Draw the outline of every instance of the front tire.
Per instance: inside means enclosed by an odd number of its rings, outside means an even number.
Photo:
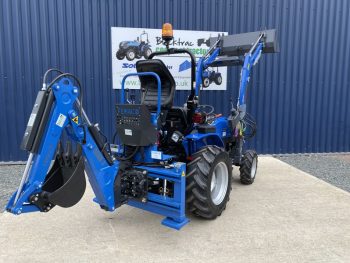
[[[222,149],[216,146],[206,146],[193,155],[193,160],[187,166],[187,173],[186,202],[187,210],[197,216],[208,219],[214,219],[221,214],[226,207],[231,190],[232,168],[231,161],[228,154]]]
[[[253,183],[256,177],[257,167],[258,161],[258,157],[257,153],[253,150],[247,150],[243,155],[240,167],[240,180],[242,184],[248,185]]]
[[[210,83],[210,82],[209,78],[203,78],[202,83],[204,88],[205,87],[209,87]]]

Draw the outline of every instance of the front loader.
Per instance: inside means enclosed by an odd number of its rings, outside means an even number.
[[[165,216],[162,224],[175,229],[179,229],[189,222],[185,212],[190,212],[197,216],[208,219],[213,219],[220,215],[225,208],[231,191],[232,165],[240,166],[242,184],[252,184],[255,178],[257,166],[257,153],[251,150],[243,152],[243,145],[248,136],[247,130],[255,130],[255,124],[246,112],[245,95],[251,69],[257,62],[261,54],[276,52],[277,48],[274,30],[253,33],[249,36],[243,35],[223,36],[211,39],[212,45],[207,54],[197,62],[193,54],[186,49],[169,48],[169,42],[173,37],[171,24],[164,24],[162,34],[166,51],[152,53],[147,60],[141,60],[136,63],[137,73],[126,74],[122,81],[120,101],[116,106],[116,135],[119,139],[120,144],[110,144],[101,131],[99,125],[91,122],[85,112],[82,105],[83,90],[78,79],[74,75],[57,70],[50,70],[45,74],[43,87],[38,93],[23,139],[21,147],[30,153],[18,190],[11,197],[6,207],[7,211],[17,215],[34,211],[47,212],[57,206],[70,207],[79,202],[83,195],[86,187],[85,172],[95,195],[94,201],[104,210],[112,211],[125,204]],[[232,107],[230,115],[225,117],[215,112],[213,106],[201,105],[199,98],[203,71],[210,67],[230,66],[231,65],[242,65],[239,97],[236,109]],[[175,81],[165,64],[154,57],[175,54],[188,54],[191,59],[191,90],[184,108],[173,106],[175,91]],[[134,99],[130,101],[126,96],[124,87],[125,81],[129,76],[138,76],[141,84],[141,102],[137,105]],[[48,85],[46,82],[47,74],[54,71],[59,74]]]

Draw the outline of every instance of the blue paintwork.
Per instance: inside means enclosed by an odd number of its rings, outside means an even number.
[[[206,145],[216,145],[223,148],[225,147],[223,139],[231,137],[233,132],[231,128],[228,124],[227,117],[220,117],[215,119],[211,125],[215,127],[216,133],[210,133],[202,134],[195,130],[194,132],[186,136],[182,143],[186,152],[187,156],[190,156]]]
[[[71,85],[71,81],[69,80],[69,85],[64,85],[64,78],[60,82],[53,86],[53,91],[56,98],[55,106],[50,115],[48,126],[42,139],[41,145],[38,152],[33,159],[33,164],[31,170],[30,170],[28,179],[23,188],[23,193],[17,202],[15,206],[12,206],[13,199],[12,197],[6,208],[12,210],[10,211],[16,214],[27,211],[38,210],[32,205],[25,205],[22,207],[23,203],[28,201],[28,197],[32,194],[38,192],[41,188],[41,186],[44,181],[54,155],[64,126],[68,124],[69,120],[68,115],[68,111],[72,109],[74,103],[77,97],[76,93],[73,92],[75,88]],[[62,127],[56,124],[59,118],[63,119]]]
[[[119,162],[116,161],[110,166],[100,151],[89,131],[86,129],[86,144],[82,144],[83,153],[85,161],[85,170],[89,179],[90,184],[94,192],[96,197],[95,201],[109,211],[114,211],[115,207],[113,184],[119,168]],[[76,137],[78,142],[81,142],[84,137],[84,133],[79,120],[78,125],[71,120],[71,127],[73,128],[73,132]],[[77,112],[72,109],[69,113],[70,120],[77,116]]]
[[[210,72],[210,71],[205,70],[204,72],[203,70],[202,77],[203,78],[209,78]]]
[[[226,137],[231,137],[233,132],[231,127],[229,127],[227,117],[220,117],[215,119],[215,121],[210,124],[216,128],[216,132],[214,133],[201,134],[197,132],[192,133],[186,136],[182,143],[187,155],[190,156],[201,148],[206,145],[216,145],[222,147],[226,146],[222,140]],[[238,101],[237,105],[238,109],[245,104],[244,97],[245,99],[246,88],[249,81],[249,76],[252,68],[258,61],[261,55],[263,44],[261,41],[254,50],[252,54],[248,52],[248,53],[244,55],[244,63],[241,70],[241,77],[240,84]],[[220,48],[216,47],[212,52],[198,60],[196,71],[196,80],[195,93],[198,97],[200,88],[202,84],[202,78],[211,76],[209,71],[208,73],[208,66],[219,56],[220,52]]]
[[[162,168],[153,168],[145,166],[138,166],[139,168],[146,169],[149,173],[150,177],[165,179],[174,183],[174,197],[168,197],[150,193],[148,195],[148,202],[144,203],[132,200],[128,202],[129,205],[146,210],[151,212],[158,213],[160,210],[162,215],[167,216],[162,222],[162,224],[167,226],[178,230],[189,222],[189,218],[186,218],[185,209],[186,173],[186,163],[175,163],[173,168],[168,169]]]
[[[245,103],[245,98],[246,88],[250,78],[249,76],[250,74],[251,68],[256,64],[260,57],[262,52],[263,47],[263,43],[259,43],[257,47],[252,54],[249,53],[245,55],[244,63],[241,72],[241,76],[239,94],[238,103],[238,107],[244,105]]]
[[[139,42],[135,41],[122,41],[127,43],[126,44],[128,47],[132,46],[133,47],[137,47],[141,44]]]
[[[84,136],[83,129],[71,120],[78,115],[73,109],[73,105],[78,95],[77,88],[73,86],[69,79],[64,78],[52,87],[56,99],[53,110],[49,118],[48,125],[43,136],[40,148],[34,157],[32,166],[30,170],[27,182],[24,186],[22,193],[15,205],[13,204],[14,196],[12,197],[7,205],[6,209],[15,214],[27,212],[38,211],[37,206],[26,204],[29,197],[33,194],[39,192],[47,174],[50,166],[55,154],[56,149],[62,133],[64,129],[68,129],[68,134],[75,134],[71,138],[80,143]],[[85,129],[87,143],[82,145],[83,152],[85,159],[85,168],[91,185],[93,189],[99,204],[105,207],[110,211],[114,211],[114,197],[113,184],[119,165],[117,161],[110,167],[99,150],[88,129]],[[64,119],[65,122],[59,123],[59,118]]]
[[[179,65],[179,70],[177,71],[181,72],[187,70],[191,68],[191,62],[187,60],[184,61],[184,62]]]
[[[203,74],[208,67],[208,65],[214,61],[218,56],[220,52],[220,48],[216,48],[206,59],[206,57],[202,57],[198,60],[197,64],[196,73],[196,78],[195,93],[197,97],[199,95],[199,91],[202,84],[202,80]]]
[[[94,140],[87,127],[83,128],[86,124],[81,122],[81,118],[76,110],[74,110],[74,103],[78,97],[78,89],[74,87],[69,79],[64,78],[52,87],[53,89],[56,103],[54,103],[53,109],[50,115],[47,127],[42,138],[41,145],[38,152],[34,157],[32,166],[29,173],[27,182],[24,186],[18,201],[14,205],[15,192],[10,199],[5,209],[17,215],[23,213],[38,211],[40,210],[34,205],[28,204],[30,195],[41,192],[42,185],[50,168],[51,161],[54,159],[55,152],[62,133],[66,129],[71,139],[82,145],[85,169],[95,196],[93,200],[106,210],[111,211],[115,211],[114,188],[114,182],[118,173],[119,165],[119,161],[115,160],[112,165],[109,165]],[[150,177],[164,179],[174,183],[174,194],[172,198],[152,193],[148,193],[148,201],[144,203],[132,200],[128,202],[129,205],[162,215],[166,217],[162,222],[162,224],[175,229],[179,229],[190,221],[185,216],[186,163],[174,163],[173,167],[165,168],[155,168],[144,166],[137,166],[137,168],[141,168],[148,171]],[[145,148],[146,162],[156,160],[150,159],[151,151],[157,150],[156,144]],[[158,75],[152,72],[129,75],[151,75],[157,78],[158,84],[158,103],[160,99],[160,80]],[[168,159],[172,156],[162,154],[162,160]],[[76,116],[80,117],[77,124],[73,120]],[[153,113],[152,117],[155,121],[158,115]],[[85,133],[86,143],[82,143],[84,136],[84,129]],[[59,123],[59,119],[65,120]],[[124,98],[120,101],[124,102]]]

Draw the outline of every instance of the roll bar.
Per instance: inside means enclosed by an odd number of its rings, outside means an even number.
[[[191,93],[190,97],[193,97],[195,94],[195,89],[194,91],[195,83],[196,61],[195,57],[189,50],[185,49],[182,49],[170,48],[165,51],[156,52],[152,53],[149,57],[149,59],[151,59],[156,56],[165,55],[169,55],[176,54],[185,53],[189,55],[191,59]]]

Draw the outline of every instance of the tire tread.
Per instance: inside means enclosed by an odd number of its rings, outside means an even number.
[[[258,158],[257,155],[257,153],[253,150],[247,150],[244,154],[243,156],[239,170],[240,170],[240,180],[242,184],[248,185],[253,183],[255,179],[256,176],[253,177],[255,178],[251,178],[250,173],[251,171],[254,158]]]
[[[220,215],[226,207],[226,203],[229,199],[230,189],[231,191],[231,185],[228,186],[228,197],[223,202],[219,210],[217,208],[215,211],[211,208],[209,203],[212,200],[208,200],[207,194],[210,189],[208,189],[208,178],[212,165],[215,161],[218,155],[226,152],[221,148],[215,145],[211,145],[203,148],[194,154],[193,155],[193,160],[187,164],[187,171],[186,180],[187,184],[186,191],[186,206],[187,210],[197,216],[208,219],[213,219]],[[229,177],[230,179],[232,175],[230,169]],[[229,183],[232,181],[229,179]]]

